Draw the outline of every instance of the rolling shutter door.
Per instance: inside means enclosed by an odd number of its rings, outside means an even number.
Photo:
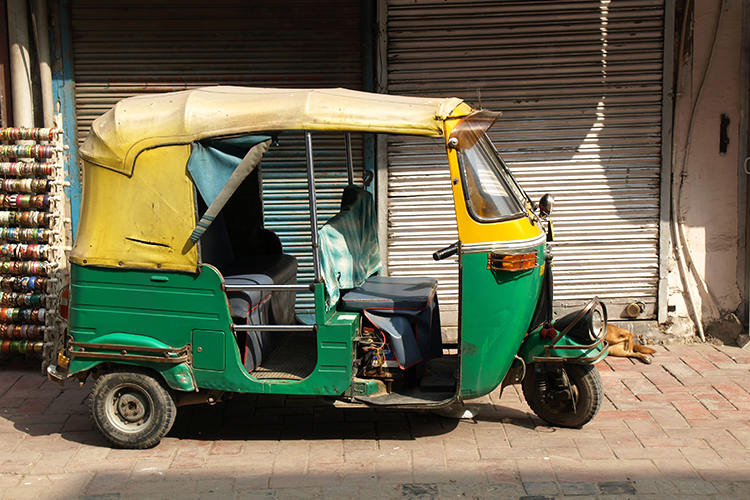
[[[570,310],[596,295],[606,300],[612,317],[619,317],[625,304],[637,299],[646,305],[642,318],[655,318],[657,297],[661,147],[662,57],[664,30],[663,0],[618,0],[555,2],[515,1],[423,1],[389,0],[387,12],[387,84],[389,93],[462,97],[474,105],[504,112],[490,135],[521,184],[534,199],[549,191],[557,202],[552,215],[555,223],[555,310]],[[456,304],[457,265],[432,263],[431,252],[456,240],[449,178],[443,166],[444,147],[442,143],[426,149],[415,141],[389,142],[389,208],[393,222],[389,228],[389,270],[393,275],[431,273],[441,278],[441,304]],[[418,187],[429,178],[426,190]],[[434,237],[423,236],[429,228]]]
[[[335,2],[300,0],[279,0],[271,2],[248,2],[240,0],[221,0],[214,2],[187,0],[179,3],[149,0],[125,0],[117,2],[101,2],[97,0],[72,0],[72,13],[79,140],[84,140],[93,120],[108,110],[119,100],[134,95],[174,91],[213,85],[302,88],[343,87],[361,90],[363,80],[362,59],[361,8],[359,0]],[[266,227],[280,235],[285,251],[298,257],[301,265],[298,281],[312,282],[309,214],[304,142],[301,134],[281,137],[279,146],[271,149],[262,162]],[[322,207],[319,213],[321,224],[337,211],[342,189],[346,182],[344,138],[319,138],[314,134],[317,194]],[[353,137],[356,180],[361,183],[363,163],[361,137]]]

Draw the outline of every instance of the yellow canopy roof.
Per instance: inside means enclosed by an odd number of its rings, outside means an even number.
[[[421,98],[369,93],[342,89],[278,89],[218,86],[165,94],[139,96],[122,100],[109,111],[94,121],[90,132],[79,153],[86,161],[132,176],[135,159],[143,151],[165,145],[185,144],[205,138],[238,135],[261,131],[304,130],[328,130],[438,136],[443,136],[443,121],[463,100],[455,98]]]

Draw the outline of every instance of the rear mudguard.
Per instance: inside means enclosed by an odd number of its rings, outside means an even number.
[[[77,344],[68,348],[67,355],[71,358],[68,377],[84,374],[103,364],[111,364],[149,367],[163,376],[169,388],[180,391],[196,391],[197,387],[190,360],[190,347],[175,349],[151,337],[122,333],[113,333],[96,338],[96,343],[87,343]],[[175,351],[174,355],[156,354],[146,351],[140,351],[139,348]],[[169,357],[173,359],[183,351],[188,353],[181,362],[165,362]]]
[[[541,326],[526,336],[519,350],[518,355],[525,363],[556,361],[584,364],[595,364],[602,360],[607,354],[607,347],[606,342],[588,345],[578,343],[567,336],[562,337],[554,347],[547,349],[552,343],[552,339],[548,336],[544,338],[540,335]]]

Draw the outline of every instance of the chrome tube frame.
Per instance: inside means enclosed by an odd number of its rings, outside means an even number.
[[[243,331],[257,331],[280,332],[293,332],[291,331],[299,332],[303,331],[308,332],[314,332],[318,329],[316,325],[242,325],[232,324],[231,329],[238,332]]]
[[[231,292],[252,291],[256,290],[272,292],[314,292],[315,288],[314,284],[305,285],[303,284],[295,285],[273,284],[259,284],[255,285],[224,285],[225,292]]]
[[[348,185],[354,185],[353,161],[352,148],[351,137],[351,133],[347,132],[345,135],[346,151],[347,167]]]
[[[314,280],[315,283],[321,283],[321,277],[318,234],[317,225],[317,216],[315,186],[313,158],[312,143],[311,133],[309,131],[305,133],[306,156],[307,164],[308,184],[311,227],[311,232],[313,256]]]

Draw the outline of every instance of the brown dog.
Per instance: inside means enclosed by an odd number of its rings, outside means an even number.
[[[634,342],[633,334],[627,330],[608,324],[606,340],[609,345],[609,355],[620,357],[632,357],[637,358],[647,364],[651,364],[651,358],[645,355],[656,353],[654,349],[636,344]]]

